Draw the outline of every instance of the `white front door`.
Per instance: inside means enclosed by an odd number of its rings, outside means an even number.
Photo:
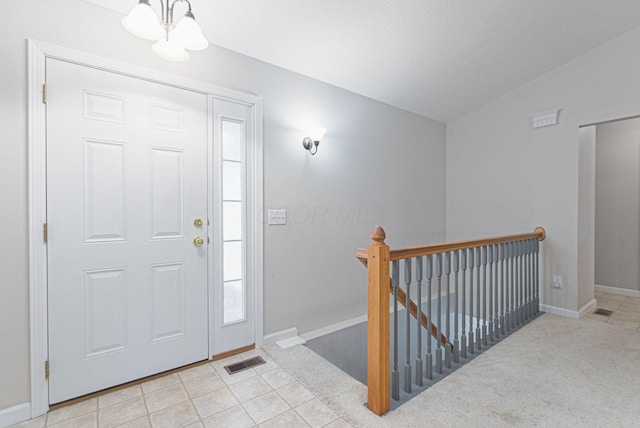
[[[57,60],[46,59],[46,75],[48,91],[47,126],[48,305],[49,317],[50,403],[55,403],[208,358],[207,225],[207,155],[208,99],[206,95]],[[197,237],[203,238],[203,245],[198,245]]]

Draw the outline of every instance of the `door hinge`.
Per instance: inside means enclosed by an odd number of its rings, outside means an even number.
[[[42,100],[45,105],[47,102],[47,87],[46,82],[44,85],[43,83],[42,96],[43,97]]]
[[[43,239],[45,243],[48,242],[48,223],[44,223],[43,226]]]
[[[50,374],[50,367],[49,360],[46,360],[45,363],[45,379],[47,379],[48,381]]]

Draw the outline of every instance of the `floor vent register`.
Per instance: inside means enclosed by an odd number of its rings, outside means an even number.
[[[266,363],[262,358],[258,356],[225,366],[224,365],[224,369],[231,375],[238,373],[243,371]]]

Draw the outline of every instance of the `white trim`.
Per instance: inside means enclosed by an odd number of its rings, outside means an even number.
[[[291,348],[291,347],[304,344],[306,343],[306,340],[300,337],[301,336],[298,336],[291,338],[280,341],[277,342],[277,344],[280,348],[285,349]]]
[[[262,343],[265,345],[270,344],[289,339],[293,338],[298,336],[298,330],[294,327],[277,332],[264,336]]]
[[[548,305],[540,304],[540,310],[544,312],[561,316],[574,319],[579,319],[580,317],[579,312],[566,309]]]
[[[23,403],[18,405],[5,409],[0,410],[0,428],[4,427],[31,419],[31,415],[32,411],[30,403]]]
[[[357,317],[346,320],[313,330],[308,332],[301,335],[300,336],[307,341],[314,339],[318,337],[332,333],[367,321],[368,318],[366,314]]]
[[[29,39],[29,44],[42,56],[48,58],[57,59],[106,71],[113,72],[127,76],[146,80],[219,97],[226,98],[230,100],[244,102],[252,106],[259,102],[260,98],[255,95],[191,79],[138,66],[115,60],[102,57],[40,41]],[[44,66],[44,58],[42,60]]]
[[[255,285],[255,320],[256,348],[263,345],[263,226],[262,222],[263,202],[263,106],[262,99],[255,95],[233,90],[210,84],[121,62],[39,41],[28,39],[28,126],[29,182],[29,247],[30,291],[31,397],[30,409],[32,418],[45,413],[49,410],[48,382],[43,377],[44,365],[48,357],[47,292],[47,253],[43,238],[43,224],[46,220],[46,112],[42,99],[41,87],[45,82],[45,60],[51,58],[167,85],[247,104],[253,108],[255,123],[255,156],[251,165],[254,182],[254,194],[251,203],[256,212],[254,229]]]
[[[45,82],[45,53],[34,41],[28,41],[28,141],[29,221],[30,323],[30,354],[31,404],[32,418],[47,412],[49,408],[48,383],[44,375],[44,364],[48,357],[47,256],[43,233],[43,225],[46,221],[46,111],[42,99],[42,86]]]
[[[589,313],[597,307],[597,304],[596,299],[592,299],[592,300],[583,306],[579,311],[579,318],[583,317]]]
[[[627,289],[615,287],[605,286],[596,284],[594,287],[596,291],[600,292],[613,294],[622,295],[630,297],[640,297],[640,291],[638,290]]]
[[[594,298],[577,311],[570,310],[553,306],[542,304],[540,304],[540,310],[544,312],[561,316],[573,319],[579,319],[583,317],[589,312],[596,307],[596,301]]]
[[[264,253],[264,224],[263,220],[264,210],[264,190],[263,167],[264,163],[263,128],[263,100],[259,98],[254,101],[253,107],[254,121],[254,141],[250,167],[252,171],[252,198],[249,202],[254,221],[253,234],[248,237],[253,243],[253,252],[252,259],[253,263],[254,297],[255,347],[259,348],[263,346],[264,324]]]

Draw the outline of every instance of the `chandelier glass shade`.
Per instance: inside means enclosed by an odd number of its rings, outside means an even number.
[[[209,43],[204,36],[200,27],[196,22],[188,0],[158,0],[161,5],[161,20],[152,8],[149,0],[139,0],[138,4],[134,7],[128,15],[122,19],[122,24],[126,30],[135,35],[144,39],[157,41],[151,48],[156,54],[165,59],[178,62],[185,61],[190,57],[187,50],[203,50],[207,48]],[[183,17],[174,23],[174,7],[181,3],[187,4],[187,9]]]

